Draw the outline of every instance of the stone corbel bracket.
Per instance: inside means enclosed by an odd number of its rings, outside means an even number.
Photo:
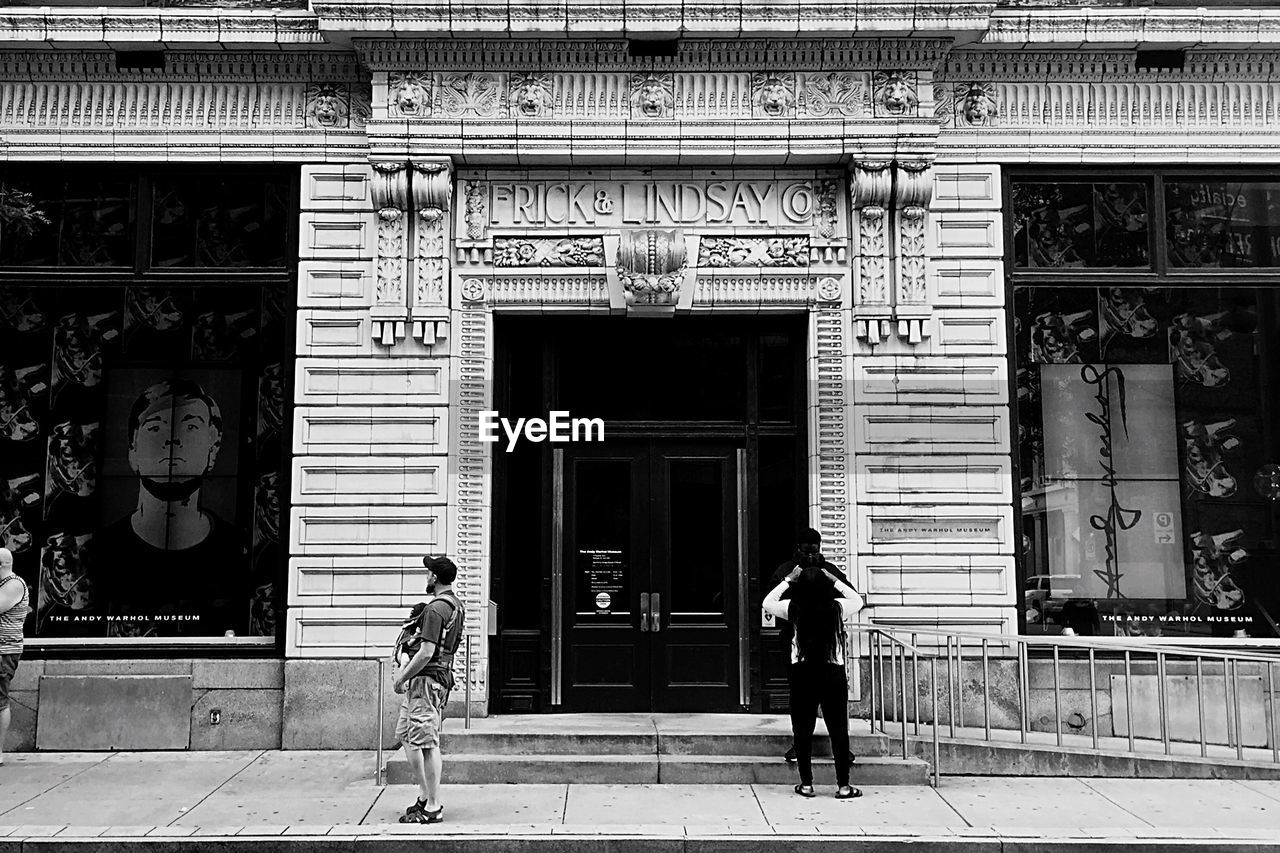
[[[889,260],[890,235],[889,231],[891,206],[893,198],[893,177],[891,161],[855,161],[851,170],[851,187],[855,285],[853,315],[856,337],[874,345],[891,333],[892,308],[891,267]]]
[[[412,195],[416,233],[414,252],[414,284],[410,315],[413,335],[429,347],[447,338],[450,297],[449,290],[449,258],[448,253],[453,187],[453,167],[451,161],[446,159],[412,163]]]
[[[928,297],[926,243],[928,208],[932,194],[933,176],[930,162],[926,160],[903,160],[895,164],[894,196],[897,258],[894,314],[897,321],[897,335],[912,345],[918,344],[931,334],[932,306]]]
[[[697,276],[698,237],[685,235],[681,229],[638,229],[624,232],[620,235],[605,235],[603,241],[606,263],[605,273],[611,313],[623,313],[633,316],[667,316],[689,312],[693,305]]]
[[[374,340],[387,347],[404,338],[408,321],[407,280],[409,249],[408,242],[410,203],[409,180],[409,163],[401,161],[373,161],[372,200],[377,219],[376,281],[371,316]]]

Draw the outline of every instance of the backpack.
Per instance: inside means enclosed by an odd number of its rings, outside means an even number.
[[[433,601],[447,601],[453,609],[452,614],[442,628],[440,637],[436,638],[437,650],[435,659],[439,659],[443,653],[453,657],[461,643],[464,609],[459,599],[453,593],[445,593],[437,596]]]

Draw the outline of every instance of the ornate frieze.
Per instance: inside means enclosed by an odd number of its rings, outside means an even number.
[[[116,70],[113,53],[86,52],[11,53],[0,56],[0,128],[18,130],[72,129],[81,133],[99,129],[117,132],[185,129],[222,132],[275,130],[362,131],[370,113],[368,83],[361,80],[353,59],[311,54],[288,57],[282,55],[170,53],[163,74]]]
[[[872,117],[870,72],[772,71],[752,73],[740,71],[626,74],[567,71],[518,70],[509,72],[463,73],[390,72],[386,77],[388,116],[396,118],[510,118],[518,120],[615,119],[657,120],[684,117],[780,120],[801,117],[824,119]],[[873,111],[880,118],[916,117],[917,98],[901,73],[884,85],[885,104]]]
[[[600,237],[574,237],[552,238],[509,237],[495,239],[493,249],[493,266],[500,267],[554,266],[559,267],[601,267],[604,263],[604,247]]]
[[[1217,132],[1228,126],[1261,131],[1280,122],[1280,84],[1272,70],[1280,60],[1277,52],[1189,53],[1184,68],[1170,71],[1136,70],[1132,53],[1078,52],[1039,53],[1033,52],[956,51],[947,59],[936,90],[944,94],[948,103],[939,105],[938,115],[944,126],[975,130],[1026,129],[1078,133],[1084,126],[1093,131],[1132,129],[1157,132],[1173,130]]]
[[[805,267],[809,265],[809,239],[803,236],[791,237],[723,237],[705,236],[699,240],[698,267]]]
[[[534,170],[464,171],[458,185],[466,201],[455,214],[454,225],[460,235],[452,259],[460,283],[475,281],[473,295],[492,304],[535,307],[547,304],[606,307],[614,312],[667,313],[692,310],[693,306],[746,310],[757,304],[806,306],[818,303],[840,304],[846,297],[850,256],[848,201],[837,173],[820,171],[725,170],[698,179],[682,172],[607,170],[576,179],[561,172]],[[604,272],[603,289],[594,284]],[[888,185],[883,204],[889,205]]]

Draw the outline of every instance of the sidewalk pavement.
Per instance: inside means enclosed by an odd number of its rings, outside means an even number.
[[[818,778],[818,799],[798,798],[787,785],[445,785],[446,822],[429,826],[401,825],[395,821],[416,795],[412,786],[375,787],[373,752],[10,753],[0,771],[0,853],[65,848],[101,851],[153,848],[226,851],[268,843],[272,850],[325,851],[358,847],[373,853],[372,841],[393,850],[423,847],[419,836],[450,837],[449,850],[646,850],[671,852],[836,849],[885,849],[993,851],[1094,850],[1280,850],[1280,781],[1105,778],[943,777],[940,788],[904,786],[866,787],[860,800],[836,801],[833,780]]]

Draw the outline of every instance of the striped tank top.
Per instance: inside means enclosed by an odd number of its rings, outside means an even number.
[[[27,584],[18,575],[11,575],[0,582],[0,589],[14,581],[21,585],[22,591],[19,600],[8,610],[0,614],[0,654],[20,654],[23,650],[23,626],[29,611],[29,597]]]

